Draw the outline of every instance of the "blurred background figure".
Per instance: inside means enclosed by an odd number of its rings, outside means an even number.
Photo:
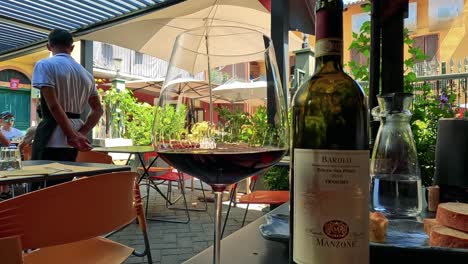
[[[14,127],[13,128],[15,119],[14,114],[8,111],[5,111],[0,114],[0,119],[2,119],[2,124],[1,131],[4,136],[10,141],[14,141],[15,139],[19,139],[23,137],[24,134],[18,129]]]
[[[31,157],[32,144],[34,139],[37,127],[38,126],[32,126],[27,129],[27,130],[22,140],[19,144],[18,147],[22,155],[24,161],[25,160],[29,160]],[[40,119],[42,119],[42,115],[41,106],[39,103],[36,108],[37,117],[39,118],[38,123],[40,122]]]
[[[0,147],[10,146],[10,142],[6,137],[1,131],[0,129]],[[1,127],[3,123],[3,119],[0,118],[0,127]]]
[[[2,132],[0,132],[0,146],[8,146],[10,145],[10,141],[4,136]]]

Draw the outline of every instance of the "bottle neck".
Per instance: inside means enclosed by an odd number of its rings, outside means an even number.
[[[325,67],[334,70],[343,70],[343,64],[342,60],[343,56],[343,23],[342,6],[337,3],[333,3],[333,1],[322,3],[321,7],[316,11],[316,29],[315,27],[316,38],[315,53],[316,61],[315,72]],[[341,2],[340,0],[335,2]]]
[[[322,71],[332,72],[333,71],[343,71],[342,55],[325,55],[327,56],[323,56],[316,58],[315,63],[315,72]]]

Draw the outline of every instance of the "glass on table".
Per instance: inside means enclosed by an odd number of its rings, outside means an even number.
[[[21,154],[19,149],[15,147],[2,147],[0,150],[0,170],[14,170],[21,169],[22,167]]]
[[[378,96],[378,100],[379,106],[373,109],[373,114],[375,118],[379,118],[381,122],[375,143],[372,155],[370,171],[372,179],[371,184],[371,202],[372,210],[381,212],[390,217],[412,217],[417,216],[421,213],[423,205],[422,187],[417,153],[413,136],[410,125],[410,121],[412,115],[410,111],[413,100],[413,95],[408,93],[395,93]]]
[[[226,187],[248,177],[259,174],[272,166],[284,156],[288,148],[288,130],[286,106],[286,99],[281,88],[272,42],[270,38],[262,33],[251,29],[226,26],[199,27],[185,32],[177,37],[164,83],[161,90],[153,127],[153,144],[160,157],[178,170],[200,179],[211,186],[215,195],[215,218],[213,263],[220,264],[220,227],[222,194]]]

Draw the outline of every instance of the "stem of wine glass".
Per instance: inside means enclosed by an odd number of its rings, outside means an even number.
[[[214,222],[215,226],[214,227],[214,239],[213,264],[220,264],[220,256],[221,228],[222,206],[222,196],[223,192],[215,191],[214,194],[215,209]]]

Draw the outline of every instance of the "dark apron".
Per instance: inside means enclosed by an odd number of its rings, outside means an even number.
[[[54,131],[57,126],[57,122],[53,117],[51,113],[43,96],[41,96],[41,109],[43,118],[37,127],[32,146],[32,155],[31,160],[43,160],[45,156],[45,150],[48,143]],[[72,113],[66,113],[67,117],[71,119],[75,119],[80,118],[80,114]]]

